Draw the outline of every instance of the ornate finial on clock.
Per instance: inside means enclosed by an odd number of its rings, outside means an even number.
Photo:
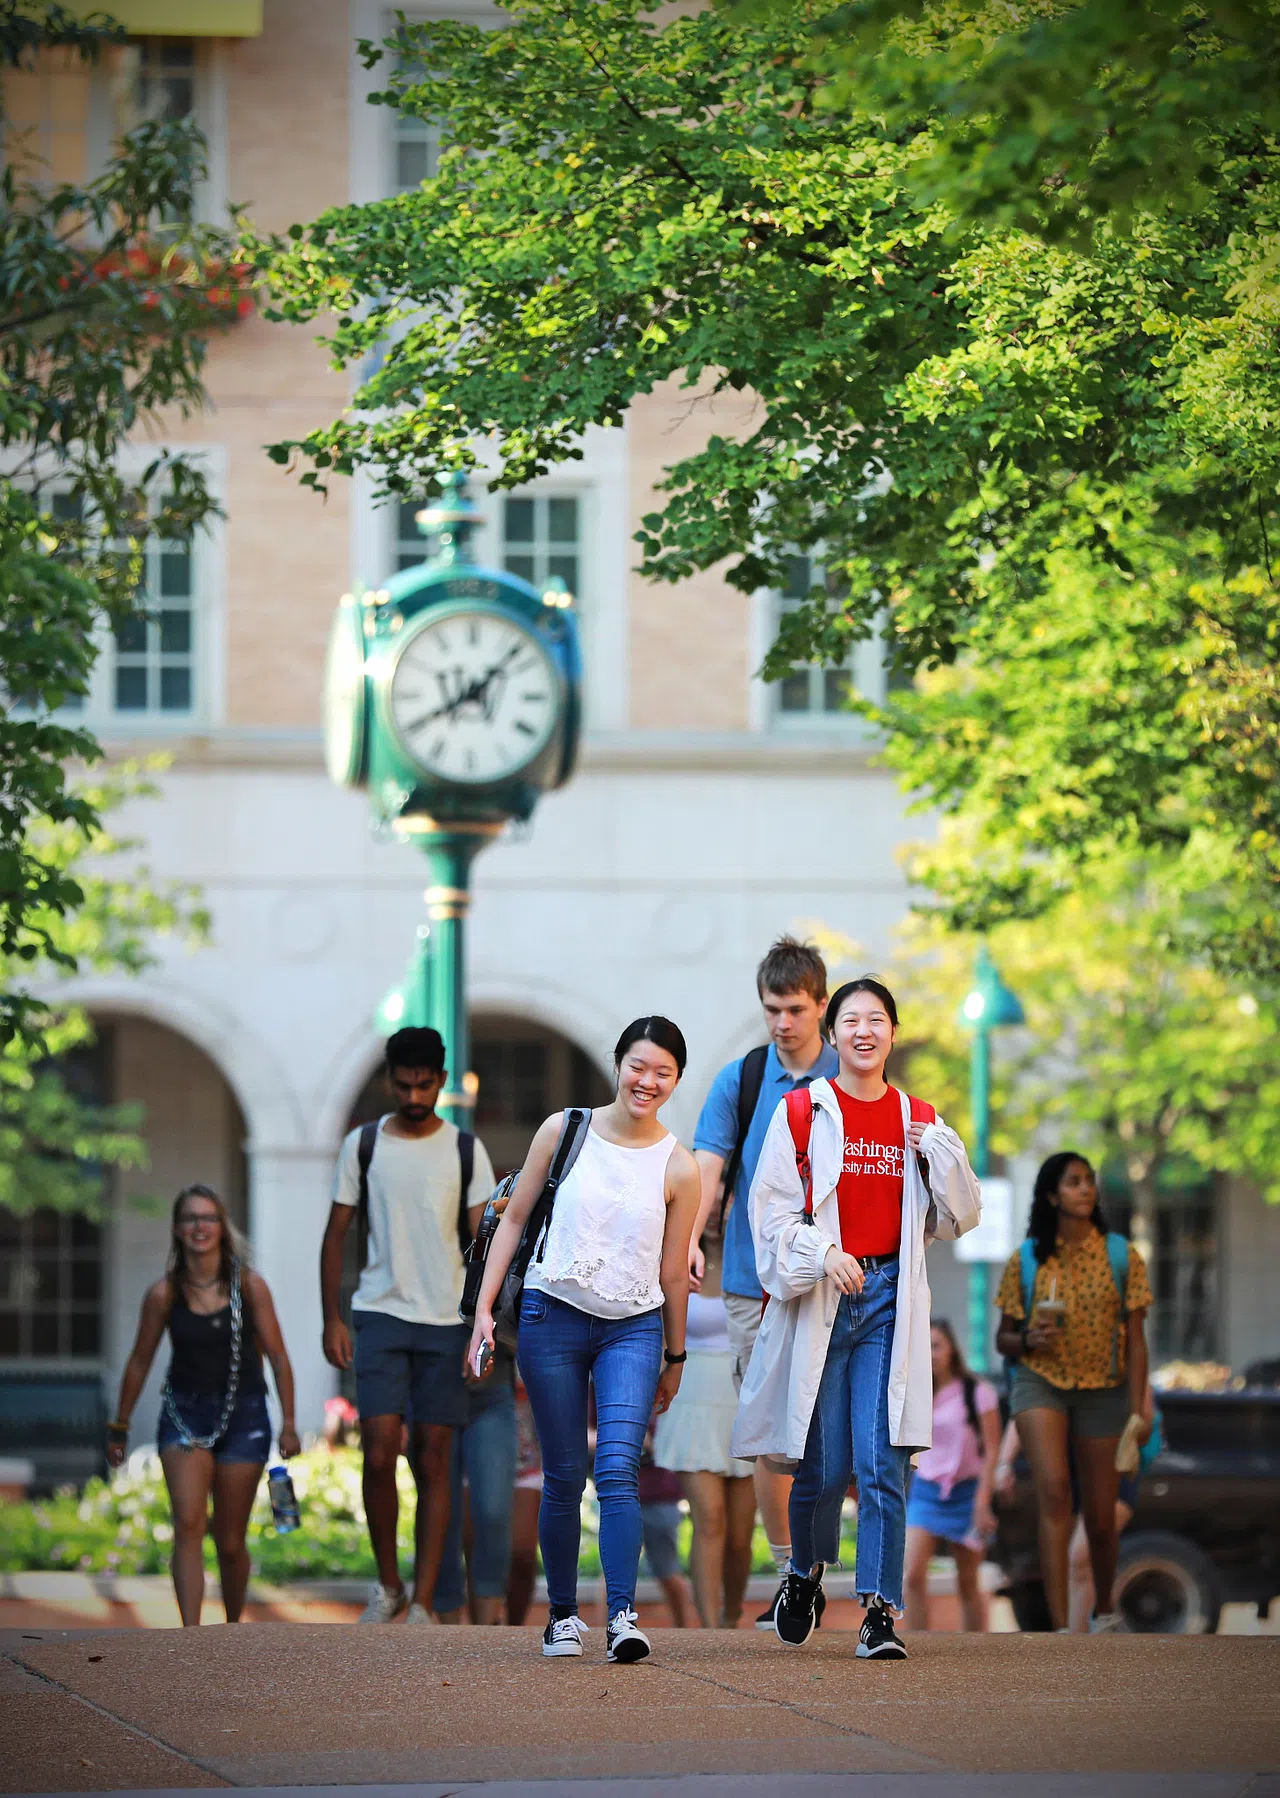
[[[468,492],[468,474],[462,470],[455,470],[443,477],[440,496],[415,514],[415,521],[424,536],[435,540],[435,560],[442,565],[451,565],[467,560],[467,552],[472,532],[483,520]]]

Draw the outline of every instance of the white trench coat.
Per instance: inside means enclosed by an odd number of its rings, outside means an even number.
[[[750,1193],[750,1220],[759,1277],[769,1300],[743,1383],[732,1439],[732,1455],[795,1465],[803,1456],[841,1292],[823,1269],[828,1250],[840,1244],[837,1186],[843,1164],[844,1128],[838,1100],[828,1080],[819,1078],[811,1087],[814,1109],[810,1146],[814,1223],[804,1220],[804,1198],[784,1102],[780,1102],[770,1122]],[[980,1191],[960,1138],[939,1119],[924,1129],[920,1148],[930,1170],[927,1190],[909,1146],[905,1156],[899,1282],[889,1375],[888,1417],[891,1442],[912,1452],[932,1445],[932,1376],[930,1346],[930,1292],[925,1265],[925,1247],[933,1238],[954,1239],[975,1227],[981,1215]],[[901,1095],[904,1137],[910,1117],[908,1097]]]

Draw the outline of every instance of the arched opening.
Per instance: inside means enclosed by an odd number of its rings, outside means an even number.
[[[63,1072],[82,1098],[96,1103],[138,1105],[141,1115],[136,1130],[147,1150],[146,1166],[112,1171],[106,1181],[100,1220],[43,1210],[21,1216],[0,1211],[0,1384],[5,1394],[0,1430],[5,1452],[34,1461],[37,1486],[82,1480],[101,1468],[103,1416],[114,1401],[146,1287],[162,1273],[168,1251],[170,1203],[176,1190],[197,1180],[220,1192],[236,1225],[247,1227],[247,1174],[244,1118],[231,1087],[213,1061],[188,1038],[144,1015],[95,1016],[96,1041],[69,1058]],[[135,1445],[153,1439],[166,1349],[162,1346],[136,1413]]]

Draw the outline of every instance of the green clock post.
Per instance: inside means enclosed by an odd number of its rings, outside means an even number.
[[[440,498],[417,515],[420,526],[435,546],[425,563],[402,571],[376,591],[343,597],[333,623],[327,665],[325,703],[327,767],[336,783],[368,790],[376,821],[423,851],[431,874],[425,896],[428,917],[402,986],[384,1000],[378,1016],[383,1028],[430,1023],[444,1038],[451,1079],[439,1109],[453,1123],[469,1125],[471,1105],[465,933],[473,858],[512,820],[529,819],[541,794],[565,783],[574,768],[580,731],[582,659],[572,598],[557,581],[542,591],[509,573],[479,567],[468,558],[469,539],[479,521],[461,473],[446,477]]]

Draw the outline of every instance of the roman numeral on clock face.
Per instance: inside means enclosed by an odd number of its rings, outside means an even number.
[[[476,611],[427,623],[406,641],[392,676],[390,702],[393,719],[404,748],[417,764],[440,779],[470,785],[492,784],[518,772],[542,750],[553,731],[559,712],[559,682],[552,663],[534,636],[517,622],[498,613]]]

